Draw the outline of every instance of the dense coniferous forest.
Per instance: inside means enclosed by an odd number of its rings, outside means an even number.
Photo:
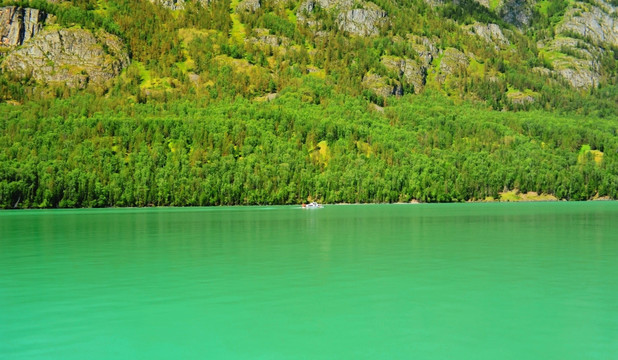
[[[532,10],[530,24],[522,28],[505,21],[504,11],[470,1],[432,6],[420,0],[381,0],[372,2],[388,15],[371,36],[353,34],[354,29],[342,28],[340,13],[319,3],[312,8],[311,21],[300,21],[309,16],[297,1],[263,1],[248,11],[235,0],[185,1],[181,9],[172,10],[157,2],[126,0],[34,1],[0,1],[0,5],[40,9],[51,15],[41,32],[74,29],[112,34],[123,42],[130,61],[114,78],[75,86],[9,70],[12,49],[0,48],[0,169],[0,208],[297,204],[311,199],[327,203],[390,202],[446,202],[497,199],[510,190],[552,195],[559,200],[618,199],[618,47],[560,30],[575,3],[561,0],[539,2]],[[589,87],[576,87],[560,74],[561,61],[583,62],[584,49],[595,56],[595,82]],[[505,35],[500,46],[487,43],[469,27],[496,23]],[[576,47],[538,47],[568,37]],[[366,2],[357,2],[353,9],[369,8]]]

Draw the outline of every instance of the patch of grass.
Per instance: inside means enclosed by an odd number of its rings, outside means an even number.
[[[97,3],[96,8],[94,11],[94,12],[103,17],[106,17],[108,14],[109,9],[109,5],[108,1],[101,0],[97,0]]]
[[[589,144],[584,144],[580,149],[578,156],[578,164],[585,164],[590,158],[594,161],[597,166],[603,161],[604,153],[598,150],[592,150]]]
[[[139,69],[139,74],[142,80],[140,87],[143,89],[158,89],[163,90],[171,88],[171,82],[174,81],[170,78],[159,78],[153,77],[150,71],[145,67],[143,63],[136,61],[134,61],[131,66],[135,66]]]
[[[546,16],[548,15],[548,9],[551,3],[551,1],[545,0],[541,1],[538,1],[535,6],[538,12],[543,15]]]
[[[441,60],[443,55],[441,54],[438,58],[434,59],[434,60],[432,65],[434,65],[428,69],[425,87],[437,90],[442,90],[441,87],[436,78],[439,73],[440,69]]]
[[[296,14],[293,10],[287,9],[286,8],[286,12],[288,20],[296,26],[297,24],[297,18]]]
[[[545,63],[550,65],[556,60],[563,59],[567,57],[568,56],[560,52],[554,51],[540,51],[539,54],[544,60]]]
[[[356,143],[357,149],[367,157],[369,158],[370,157],[373,155],[373,150],[370,144],[361,141],[357,141]]]
[[[327,141],[320,141],[316,146],[310,153],[310,157],[313,161],[322,165],[327,166],[331,158],[331,153]]]
[[[236,13],[236,9],[240,1],[238,0],[231,0],[230,5],[230,14],[233,24],[231,32],[231,38],[238,43],[243,43],[245,38],[245,26],[240,21],[238,14]]]
[[[139,70],[139,74],[141,78],[142,82],[141,83],[141,87],[149,87],[150,84],[152,80],[151,76],[150,71],[145,68],[144,64],[138,61],[133,61],[131,66],[136,66]]]
[[[522,200],[520,196],[518,194],[518,190],[514,190],[510,191],[499,193],[500,197],[500,201],[505,202],[515,202],[520,201]]]
[[[475,59],[471,59],[468,68],[468,74],[471,75],[475,75],[482,78],[485,71],[485,64],[480,63],[476,60]]]
[[[500,196],[499,200],[502,202],[509,202],[532,201],[555,201],[559,200],[553,195],[549,194],[539,194],[535,192],[531,191],[524,194],[519,192],[520,191],[516,189],[509,191],[503,192],[499,194]]]

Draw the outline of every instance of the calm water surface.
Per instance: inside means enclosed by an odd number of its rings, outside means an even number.
[[[328,206],[317,210],[303,210],[296,207],[238,207],[230,208],[65,210],[0,212],[0,359],[489,359],[618,359],[618,202],[579,203]]]

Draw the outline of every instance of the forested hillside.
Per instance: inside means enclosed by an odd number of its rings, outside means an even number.
[[[560,199],[618,198],[618,3],[599,0],[484,1],[360,0],[257,0],[149,1],[111,0],[49,1],[0,1],[0,207],[75,207],[252,204],[292,204],[314,199],[326,202],[438,202],[497,199],[510,190],[548,194]]]

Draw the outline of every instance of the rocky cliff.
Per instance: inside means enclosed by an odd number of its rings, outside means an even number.
[[[153,3],[157,3],[163,6],[172,10],[184,10],[186,1],[184,0],[149,0]],[[203,5],[207,5],[210,1],[211,0],[199,0],[197,1]]]
[[[58,82],[73,87],[83,88],[90,84],[102,85],[108,80],[118,75],[129,62],[129,58],[125,47],[117,37],[101,31],[93,32],[81,29],[62,29],[56,30],[43,31],[17,49],[11,52],[2,63],[2,70],[12,74],[17,77],[31,77],[38,81],[47,83]]]
[[[523,28],[529,26],[532,20],[533,14],[533,8],[536,2],[535,0],[506,0],[501,2],[497,9],[499,14],[504,21],[513,25],[519,28]]]
[[[388,22],[388,18],[387,13],[376,4],[369,2],[355,2],[351,0],[307,0],[300,4],[297,13],[298,20],[312,28],[316,29],[320,27],[321,22],[315,19],[315,14],[318,9],[322,9],[336,13],[336,22],[339,29],[351,35],[360,36],[375,36],[380,32],[380,28]]]
[[[556,37],[547,42],[539,42],[538,47],[544,50],[551,58],[552,72],[563,78],[573,87],[579,89],[587,89],[597,86],[602,80],[601,69],[599,61],[606,51],[607,47],[618,47],[618,8],[602,0],[598,0],[593,4],[586,2],[575,2],[566,12],[562,22],[556,27]]]
[[[47,14],[37,9],[24,8],[13,6],[9,6],[0,8],[0,46],[7,47],[15,47],[21,45],[36,35],[43,27]]]
[[[618,47],[618,11],[616,6],[604,0],[564,2],[565,11],[553,13],[551,21],[556,23],[543,30],[550,33],[550,37],[543,37],[538,41],[537,46],[547,68],[536,72],[564,79],[568,84],[577,89],[587,89],[598,86],[603,80],[600,59],[605,55],[607,47]],[[523,35],[532,24],[535,11],[539,14],[547,10],[549,3],[541,4],[534,0],[501,0],[497,1],[475,0],[480,4],[492,10],[506,22],[512,25]],[[483,39],[497,50],[505,50],[511,45],[502,28],[496,24],[475,23],[464,27],[469,33]],[[439,6],[449,3],[457,5],[463,0],[426,0],[433,6]]]

